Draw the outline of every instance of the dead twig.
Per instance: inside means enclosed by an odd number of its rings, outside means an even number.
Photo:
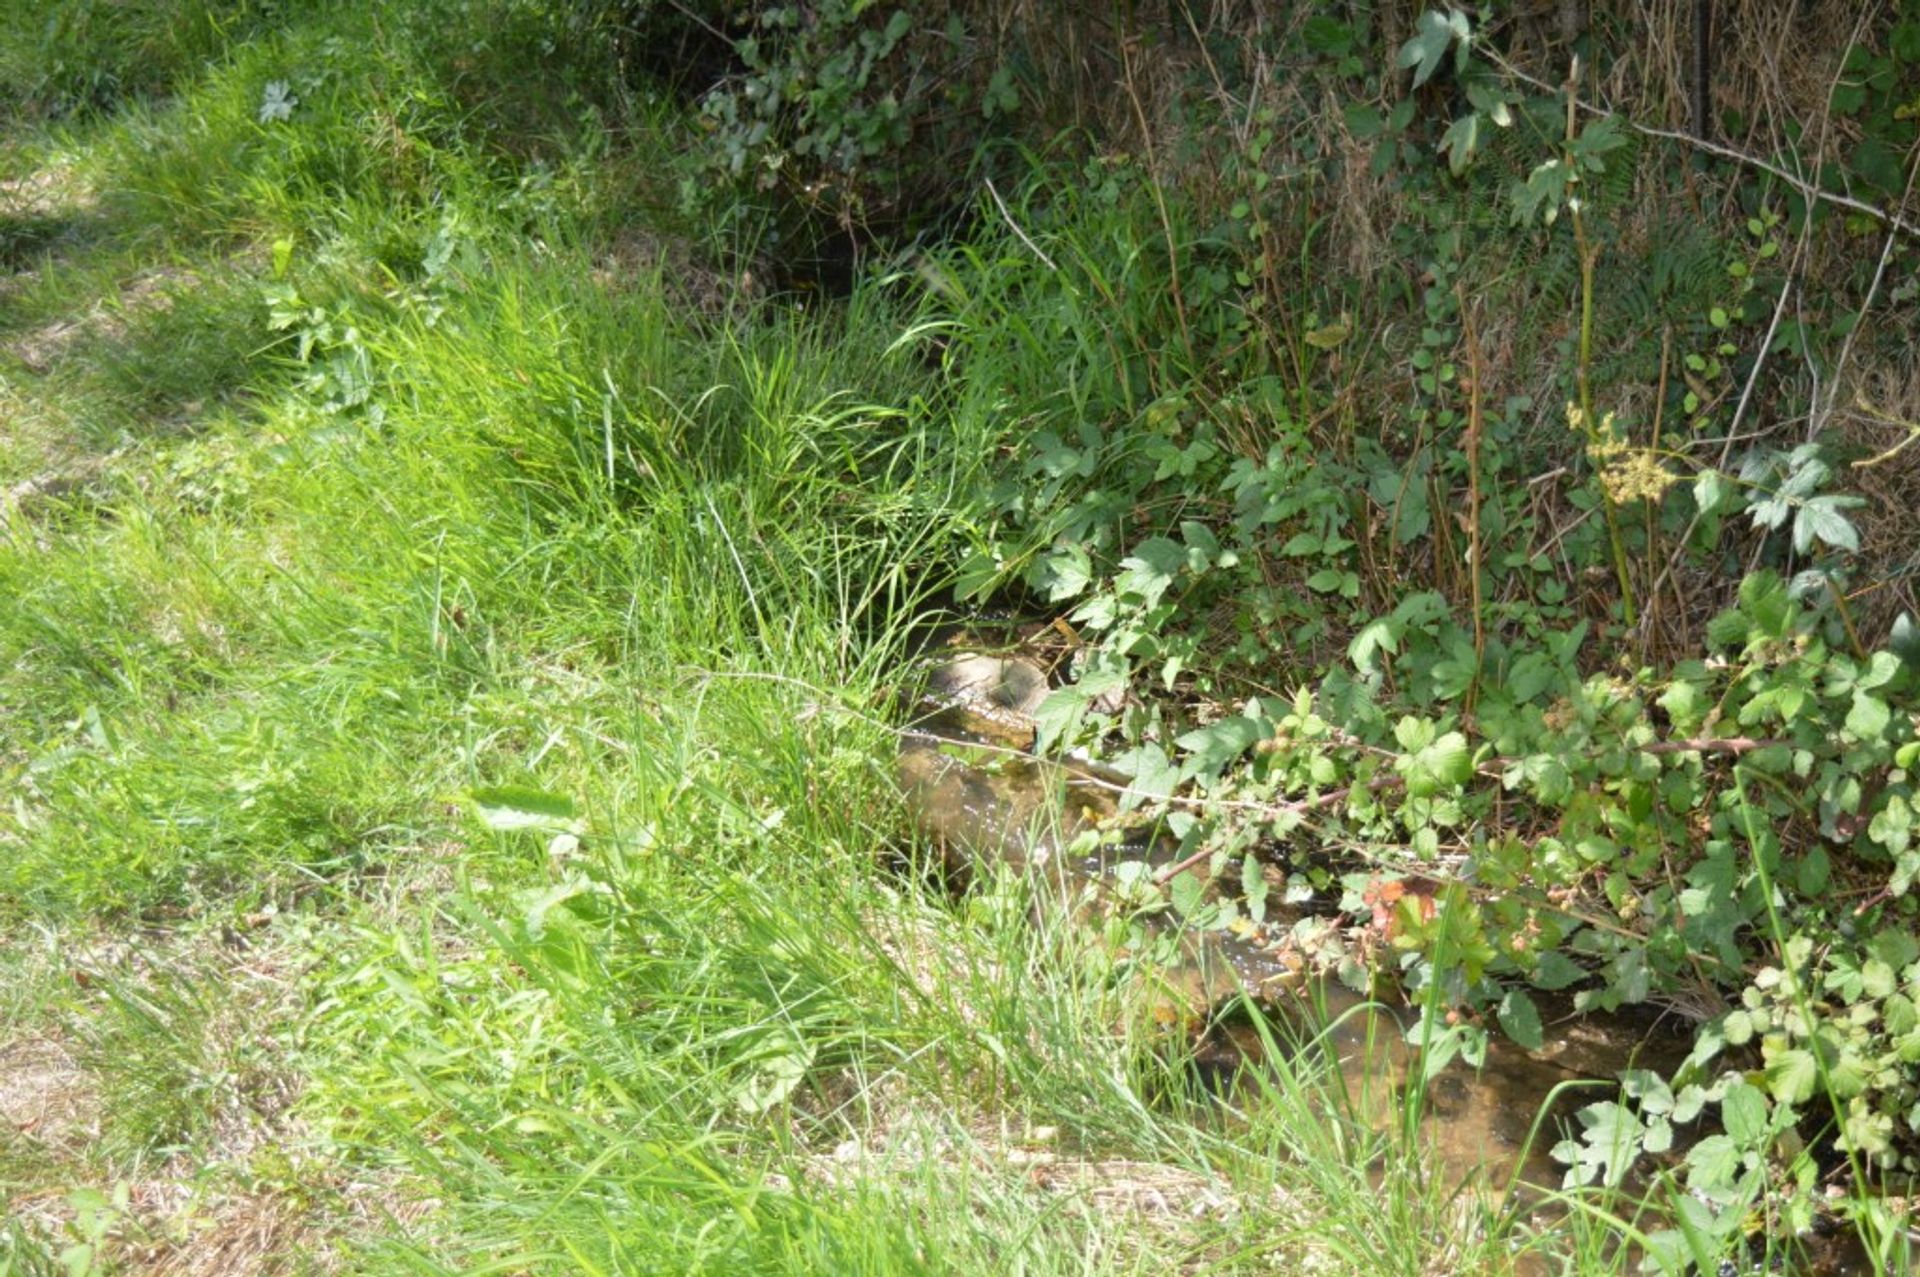
[[[1632,130],[1645,136],[1677,142],[1767,173],[1786,183],[1807,198],[1864,214],[1893,230],[1920,240],[1920,224],[1882,207],[1820,186],[1760,157],[1685,133],[1646,126],[1604,108],[1576,101],[1578,109],[1594,116],[1619,120]],[[1561,89],[1521,70],[1489,47],[1479,46],[1476,50],[1516,79],[1547,92],[1557,94]]]
[[[984,182],[986,188],[1006,223],[1024,245],[1045,265],[1056,274],[1060,273],[1060,269],[1050,256],[1033,241],[1015,220],[990,178]]]

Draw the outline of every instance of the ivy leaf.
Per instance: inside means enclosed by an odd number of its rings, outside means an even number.
[[[1543,1043],[1543,1027],[1540,1015],[1534,1003],[1524,991],[1514,989],[1507,992],[1500,1003],[1497,1014],[1501,1027],[1514,1042],[1530,1051],[1539,1050]]]

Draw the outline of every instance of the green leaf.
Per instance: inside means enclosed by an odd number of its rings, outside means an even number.
[[[1204,523],[1194,520],[1185,520],[1180,525],[1183,539],[1189,549],[1189,566],[1197,569],[1219,560],[1221,556],[1221,546],[1213,531]],[[1200,562],[1193,561],[1195,553],[1202,557]]]
[[[1033,575],[1033,585],[1043,593],[1048,602],[1059,602],[1076,596],[1086,590],[1092,579],[1092,566],[1086,549],[1076,543],[1040,557]]]
[[[1876,689],[1890,682],[1900,671],[1900,657],[1889,651],[1877,651],[1871,655],[1866,669],[1857,675],[1854,686],[1869,690]]]
[[[1471,752],[1466,738],[1458,731],[1446,733],[1413,753],[1396,759],[1395,766],[1406,779],[1407,794],[1414,797],[1428,796],[1447,788],[1463,784],[1471,777],[1473,770]]]
[[[1777,573],[1764,569],[1744,577],[1738,591],[1741,609],[1765,638],[1786,638],[1792,622],[1792,604],[1786,586]]]
[[[1709,515],[1718,511],[1722,502],[1735,490],[1730,480],[1718,471],[1704,468],[1696,477],[1693,487],[1693,493],[1697,509],[1703,515]]]
[[[1531,998],[1523,991],[1514,988],[1505,994],[1498,1008],[1498,1019],[1503,1030],[1515,1043],[1530,1051],[1540,1049],[1543,1043],[1543,1024],[1539,1013]]]
[[[1092,702],[1108,693],[1123,690],[1129,681],[1125,668],[1097,667],[1087,671],[1078,682],[1055,689],[1034,710],[1036,733],[1035,752],[1045,752],[1058,740],[1069,738],[1076,734]]]
[[[1455,38],[1455,32],[1445,15],[1432,9],[1421,14],[1416,23],[1416,32],[1401,48],[1396,59],[1396,66],[1402,69],[1413,68],[1412,86],[1416,89],[1424,85],[1439,67]]]
[[[1864,691],[1856,690],[1853,695],[1851,708],[1845,721],[1845,730],[1863,743],[1881,739],[1891,720],[1889,708],[1883,701]]]
[[[1321,536],[1316,533],[1303,531],[1295,534],[1281,547],[1281,554],[1289,556],[1300,556],[1321,553],[1323,542]]]
[[[1889,640],[1889,650],[1910,668],[1920,672],[1920,625],[1911,614],[1903,612],[1892,624]]]
[[[1744,1161],[1742,1150],[1730,1136],[1713,1135],[1700,1140],[1688,1152],[1685,1159],[1688,1170],[1687,1184],[1690,1190],[1712,1192],[1730,1187],[1742,1169]]]
[[[743,1113],[754,1115],[765,1113],[786,1100],[805,1077],[813,1062],[816,1049],[812,1043],[788,1041],[785,1047],[764,1057],[755,1070],[735,1092],[736,1104]]]
[[[1699,686],[1689,681],[1682,680],[1672,683],[1657,699],[1657,704],[1665,711],[1675,727],[1683,731],[1690,731],[1702,722],[1708,706]]]
[[[1535,987],[1549,991],[1561,990],[1586,979],[1588,973],[1559,950],[1548,950],[1541,953],[1536,967],[1529,977],[1530,981]]]
[[[1185,776],[1217,776],[1233,761],[1271,733],[1271,728],[1263,721],[1236,715],[1187,733],[1176,739],[1175,745],[1190,754],[1182,768]]]
[[[1183,918],[1192,918],[1202,905],[1206,885],[1200,875],[1188,870],[1176,875],[1169,885],[1169,897],[1176,912]]]
[[[1164,750],[1157,743],[1147,742],[1114,758],[1113,762],[1116,767],[1130,776],[1130,787],[1151,798],[1162,799],[1170,795],[1180,780],[1178,769],[1172,764]]]
[[[1910,846],[1915,813],[1907,798],[1897,794],[1889,798],[1886,806],[1871,819],[1868,830],[1869,838],[1880,845],[1892,856],[1897,857]]]
[[[1271,890],[1261,862],[1254,852],[1249,851],[1243,856],[1241,868],[1241,887],[1250,918],[1256,923],[1264,922],[1266,915],[1266,903]]]
[[[1355,635],[1348,645],[1348,657],[1356,668],[1362,671],[1371,670],[1374,656],[1381,651],[1392,655],[1398,652],[1399,629],[1391,618],[1380,618],[1370,623]]]
[[[1607,1101],[1585,1106],[1577,1115],[1584,1129],[1579,1140],[1564,1140],[1551,1151],[1555,1159],[1573,1163],[1566,1176],[1566,1186],[1575,1187],[1594,1182],[1596,1175],[1605,1187],[1617,1187],[1640,1152],[1647,1131],[1632,1111],[1617,1102]]]
[[[1734,1082],[1727,1090],[1721,1099],[1721,1113],[1722,1125],[1728,1135],[1744,1147],[1755,1148],[1765,1139],[1769,1129],[1767,1104],[1765,1098],[1757,1088],[1742,1082]]]
[[[1543,653],[1530,651],[1517,658],[1508,673],[1505,687],[1516,703],[1531,701],[1552,685],[1557,673],[1553,661]]]
[[[575,805],[569,798],[530,787],[512,785],[474,789],[468,795],[482,823],[491,829],[499,831],[536,830],[554,832],[577,832],[577,814]]]
[[[1812,539],[1816,537],[1828,545],[1851,552],[1858,552],[1860,545],[1858,533],[1854,525],[1841,511],[1844,506],[1857,503],[1857,499],[1831,495],[1810,498],[1801,508],[1795,519],[1794,540],[1796,551],[1804,553],[1810,548]]]
[[[1811,1098],[1818,1082],[1818,1064],[1812,1052],[1803,1048],[1793,1048],[1781,1052],[1768,1062],[1765,1069],[1765,1078],[1770,1092],[1778,1102],[1796,1106]]]
[[[1455,176],[1461,175],[1465,170],[1477,146],[1481,115],[1477,112],[1471,112],[1454,121],[1444,133],[1439,149],[1448,156],[1449,171]]]
[[[1409,715],[1401,718],[1395,725],[1395,738],[1402,750],[1410,752],[1417,751],[1432,743],[1438,735],[1437,726],[1432,721]]]
[[[1121,561],[1121,571],[1115,579],[1116,586],[1122,593],[1137,596],[1148,609],[1156,606],[1187,561],[1185,550],[1169,538],[1157,536],[1143,541],[1132,554]]]

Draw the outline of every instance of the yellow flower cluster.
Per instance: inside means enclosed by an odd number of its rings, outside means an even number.
[[[1680,477],[1664,467],[1654,449],[1634,445],[1622,437],[1615,424],[1615,414],[1607,412],[1595,426],[1579,404],[1569,402],[1565,408],[1570,429],[1586,437],[1586,452],[1609,499],[1616,505],[1641,500],[1657,500]]]

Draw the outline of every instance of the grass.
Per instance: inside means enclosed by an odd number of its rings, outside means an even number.
[[[579,91],[473,104],[497,83],[402,6],[319,6],[303,26],[267,31],[252,6],[200,6],[175,37],[130,5],[85,34],[35,94],[114,107],[6,139],[9,189],[50,174],[31,215],[6,214],[0,565],[0,973],[0,1049],[44,1063],[36,1094],[7,1096],[0,1165],[13,1231],[0,1236],[0,1274],[50,1272],[62,1247],[99,1235],[67,1271],[1343,1273],[1622,1271],[1605,1229],[1574,1212],[1571,1247],[1432,1173],[1417,1144],[1361,1122],[1311,1054],[1260,1075],[1227,1111],[1197,1084],[1185,1047],[1125,1026],[1138,993],[1063,923],[1032,924],[1031,884],[1002,879],[956,902],[887,867],[914,849],[890,784],[887,705],[914,627],[968,544],[995,458],[1019,420],[990,379],[948,385],[927,311],[876,275],[840,304],[805,311],[667,274],[670,251],[607,277],[623,235],[675,236],[619,210],[670,207],[679,120],[645,107],[612,156]],[[489,829],[466,795],[508,784],[566,797],[582,815],[567,831]],[[258,119],[263,83],[286,77],[301,101],[286,121]],[[1020,350],[1026,382],[1052,367],[1040,334]],[[480,58],[512,63],[509,29]]]

